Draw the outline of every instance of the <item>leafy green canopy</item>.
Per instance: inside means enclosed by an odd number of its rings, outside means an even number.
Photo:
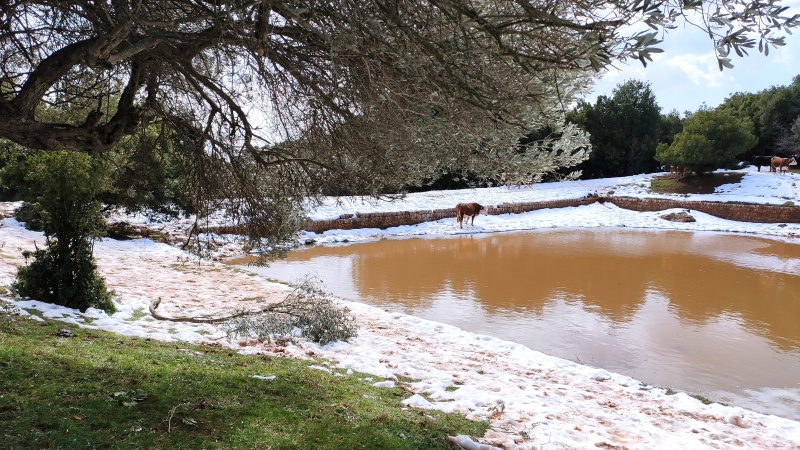
[[[567,117],[591,134],[592,152],[588,160],[578,166],[582,169],[584,178],[598,178],[624,176],[653,171],[655,162],[653,158],[661,134],[662,120],[659,107],[649,84],[636,80],[629,80],[615,87],[612,97],[600,96],[594,105],[583,102]]]
[[[0,136],[30,148],[98,153],[109,152],[123,138],[155,124],[173,151],[192,164],[190,187],[198,203],[207,202],[209,209],[224,206],[234,218],[246,222],[253,236],[274,236],[277,243],[297,228],[304,201],[325,192],[386,193],[457,169],[489,180],[501,170],[538,175],[578,163],[588,156],[588,137],[575,127],[563,126],[563,111],[595,75],[613,62],[634,59],[649,62],[664,32],[688,17],[708,31],[721,68],[730,66],[729,53],[743,54],[757,46],[763,52],[783,43],[780,33],[800,23],[776,1],[720,0],[707,1],[563,0],[309,1],[232,0],[34,1],[2,3],[0,35]],[[519,137],[544,128],[554,131],[521,152],[516,147]],[[60,119],[51,119],[43,110],[64,110]]]
[[[796,155],[800,146],[800,75],[794,77],[791,84],[787,86],[774,86],[756,93],[737,93],[726,99],[719,108],[724,109],[737,117],[744,118],[751,118],[754,123],[758,143],[753,152],[757,155],[775,155],[785,157]]]
[[[677,134],[672,144],[660,144],[656,151],[656,159],[664,164],[685,167],[698,174],[709,172],[719,168],[729,167],[735,164],[737,156],[752,149],[756,145],[757,140],[753,132],[753,122],[749,119],[738,119],[725,110],[700,110],[685,120],[683,131]]]

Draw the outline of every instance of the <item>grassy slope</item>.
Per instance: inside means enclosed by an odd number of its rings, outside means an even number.
[[[335,376],[309,366],[309,362],[262,356],[245,356],[221,347],[158,342],[80,328],[55,321],[39,322],[10,317],[0,308],[0,448],[27,449],[87,449],[91,448],[166,449],[234,448],[239,449],[395,449],[452,448],[445,436],[460,434],[483,436],[487,424],[471,422],[458,415],[401,408],[401,400],[409,395],[400,388],[375,388],[363,375]],[[57,330],[67,328],[76,335],[72,338],[56,337]],[[250,375],[275,376],[273,380],[254,378]]]

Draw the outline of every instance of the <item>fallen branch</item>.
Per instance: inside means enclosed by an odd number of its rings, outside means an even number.
[[[156,311],[161,302],[161,296],[150,303],[149,310],[152,316],[159,320],[178,322],[201,323],[221,323],[250,315],[255,315],[265,313],[278,313],[298,317],[299,315],[287,309],[281,309],[290,299],[296,296],[299,289],[306,287],[305,283],[295,287],[281,302],[269,305],[259,310],[253,311],[241,311],[235,314],[228,316],[216,318],[175,317],[164,316]]]
[[[347,308],[338,308],[327,298],[325,293],[315,287],[311,280],[307,279],[295,285],[293,290],[280,302],[271,304],[255,311],[241,311],[229,316],[214,318],[178,317],[164,316],[158,313],[157,309],[161,302],[161,297],[151,303],[149,309],[152,316],[158,320],[206,324],[224,323],[229,337],[247,336],[256,335],[262,342],[279,338],[290,338],[299,330],[301,334],[311,341],[323,344],[338,340],[345,340],[356,335],[357,330]]]
[[[240,312],[230,316],[215,318],[205,318],[183,317],[168,317],[162,315],[156,311],[161,302],[161,297],[151,302],[149,310],[153,317],[159,320],[177,322],[201,323],[212,324],[225,322],[252,313],[246,312]]]

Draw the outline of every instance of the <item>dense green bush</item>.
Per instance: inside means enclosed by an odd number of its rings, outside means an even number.
[[[127,211],[156,215],[175,216],[182,212],[191,214],[195,212],[195,201],[187,184],[189,179],[186,158],[173,150],[172,142],[150,129],[141,134],[124,139],[112,151],[94,156],[93,163],[108,175],[107,180],[111,180],[95,193],[95,198],[108,208],[121,207]],[[0,201],[22,201],[34,203],[39,195],[31,190],[30,184],[25,178],[32,170],[31,164],[42,151],[25,148],[0,138]],[[32,221],[36,216],[32,208],[17,212],[17,218],[30,229],[41,231]]]
[[[24,223],[27,230],[43,232],[43,227],[40,214],[34,203],[25,201],[14,212],[15,218],[20,222]]]
[[[0,139],[0,201],[6,201],[31,200],[30,193],[26,190],[25,175],[29,171],[28,164],[28,158],[39,151],[27,149],[4,139]]]
[[[722,168],[733,168],[736,163],[736,157],[752,149],[756,145],[757,140],[753,133],[753,122],[749,119],[739,119],[723,109],[711,110],[705,110],[701,109],[685,120],[683,131],[677,134],[672,144],[660,144],[656,151],[656,159],[663,164],[685,167],[698,175]]]
[[[184,156],[174,151],[172,141],[153,128],[139,134],[122,140],[113,151],[102,156],[114,183],[98,197],[105,205],[121,207],[128,211],[176,216],[181,212],[190,213],[196,212],[193,198],[188,181],[188,163]]]
[[[46,248],[24,253],[26,259],[33,257],[32,263],[18,269],[16,280],[12,286],[18,294],[45,302],[61,305],[83,311],[91,306],[112,313],[116,310],[111,300],[113,295],[106,287],[104,280],[98,273],[90,249],[81,248],[64,258],[59,253],[58,242],[49,240]]]
[[[36,201],[32,205],[32,213],[40,218],[42,228],[46,238],[45,247],[25,254],[26,258],[33,257],[33,262],[18,269],[16,280],[12,287],[18,295],[24,296],[85,311],[89,307],[97,307],[110,313],[114,311],[111,295],[97,271],[93,256],[93,242],[103,234],[104,220],[100,202],[96,200],[97,193],[106,188],[107,177],[89,155],[66,152],[49,152],[35,155],[27,160],[31,170],[25,177],[27,188],[36,195]]]

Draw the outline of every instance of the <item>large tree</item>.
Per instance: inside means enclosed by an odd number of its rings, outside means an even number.
[[[719,168],[733,168],[736,162],[736,157],[752,149],[757,143],[752,122],[749,118],[739,119],[724,109],[720,108],[714,110],[701,109],[686,119],[683,125],[683,130],[675,136],[674,140],[671,144],[661,143],[656,150],[656,159],[665,165],[685,167],[692,172],[701,175]]]
[[[774,154],[782,157],[796,155],[800,141],[792,131],[792,127],[800,116],[800,75],[796,75],[789,86],[773,87],[758,94],[761,106],[761,114],[757,115],[762,134],[760,141],[762,154]]]
[[[611,97],[600,96],[594,105],[582,102],[569,118],[591,134],[592,152],[588,160],[580,165],[585,178],[597,178],[623,176],[650,172],[656,170],[656,163],[653,157],[661,134],[662,117],[653,92],[649,84],[638,80],[629,80],[615,87]]]
[[[783,44],[778,32],[799,24],[776,1],[734,0],[695,1],[493,0],[374,1],[170,0],[50,1],[11,0],[0,3],[0,136],[30,148],[103,154],[131,135],[146,130],[161,130],[166,147],[194,163],[190,172],[198,201],[217,200],[233,214],[244,214],[253,235],[287,237],[296,227],[302,201],[347,185],[347,191],[375,195],[458,169],[488,178],[504,167],[538,175],[585,159],[587,138],[576,127],[563,126],[562,109],[600,71],[615,61],[638,59],[645,63],[657,49],[659,34],[687,16],[708,31],[721,68],[730,65],[728,54]],[[544,128],[553,129],[556,141],[546,138],[520,153],[515,146],[520,136]],[[642,31],[629,31],[638,24],[649,27]],[[54,121],[53,110],[64,112]]]

